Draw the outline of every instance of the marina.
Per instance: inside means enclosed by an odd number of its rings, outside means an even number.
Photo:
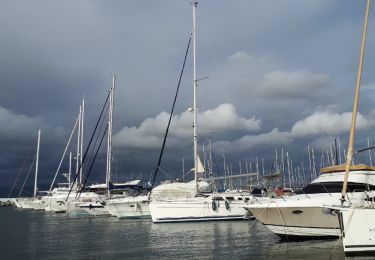
[[[169,4],[182,15],[165,12],[165,3],[153,3],[153,8],[143,2],[129,6],[129,19],[113,3],[83,2],[77,19],[86,21],[77,32],[87,32],[91,37],[76,37],[85,41],[85,48],[77,43],[77,55],[87,48],[90,57],[84,65],[79,61],[66,63],[72,71],[61,69],[51,74],[68,73],[67,81],[57,79],[43,88],[62,91],[54,102],[48,95],[36,98],[32,104],[27,95],[9,102],[0,95],[0,184],[0,259],[305,259],[373,259],[375,255],[375,171],[372,140],[375,123],[374,95],[375,85],[371,70],[373,48],[366,42],[374,39],[371,0],[340,4],[335,0],[330,3],[317,1],[303,4],[294,0],[286,0],[286,5],[242,2],[227,6],[228,24],[222,18],[223,3],[218,1],[215,8],[205,1],[188,0],[184,11],[174,2]],[[156,31],[142,22],[156,23],[167,18],[166,14],[174,16]],[[4,95],[10,95],[12,85],[0,71],[0,82],[4,82]],[[274,5],[287,14],[297,9],[304,15],[281,15],[272,12]],[[241,20],[248,22],[249,31],[236,28]],[[246,5],[257,18],[253,21],[240,4]],[[32,76],[40,84],[47,84],[48,80]],[[336,34],[350,40],[350,44],[331,35]],[[18,38],[9,30],[10,39],[19,43]],[[356,52],[360,49],[358,64],[353,62]],[[112,13],[115,18],[100,20],[99,15],[107,17]],[[13,83],[24,91],[25,83]],[[143,40],[131,41],[130,34]],[[66,50],[73,51],[73,47],[66,43]],[[42,92],[35,82],[36,93]],[[98,63],[89,65],[91,58]],[[134,25],[131,18],[140,20]],[[137,48],[143,49],[134,57]],[[280,29],[273,26],[284,23]],[[356,78],[354,66],[358,65]],[[359,47],[360,27],[362,35]]]

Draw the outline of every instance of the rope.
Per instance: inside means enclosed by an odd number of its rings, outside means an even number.
[[[339,236],[338,240],[337,238],[336,244],[331,251],[330,255],[330,259],[332,259],[334,253],[338,247],[339,243],[342,242],[342,236]]]
[[[266,210],[268,210],[268,207],[271,203],[270,201],[267,205],[267,207],[264,208],[260,215],[261,217],[263,215]],[[250,229],[254,224],[255,226],[256,221],[252,221],[254,222],[250,225]]]

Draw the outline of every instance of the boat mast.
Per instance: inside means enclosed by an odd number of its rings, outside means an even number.
[[[80,106],[79,111],[78,127],[77,136],[77,143],[76,160],[76,171],[75,171],[78,175],[80,159],[80,141],[81,131],[81,127],[82,119],[81,121],[82,115],[82,106]],[[80,186],[82,180],[80,175],[78,181],[77,186]]]
[[[34,191],[34,197],[36,197],[37,191],[38,190],[37,185],[38,170],[39,158],[40,139],[41,130],[39,128],[38,132],[37,149],[36,157],[35,174]]]
[[[346,162],[345,173],[342,191],[341,203],[343,204],[345,201],[348,180],[349,174],[350,165],[352,164],[354,144],[355,130],[359,99],[360,89],[362,74],[364,56],[364,52],[366,43],[367,30],[368,24],[368,20],[370,5],[370,0],[367,0],[366,10],[362,38],[361,48],[360,53],[360,57],[357,76],[356,87],[353,107],[352,114],[351,129],[350,127],[349,141]]]
[[[196,196],[198,193],[198,184],[197,180],[198,176],[197,177],[198,171],[198,166],[197,139],[197,117],[196,96],[197,80],[196,75],[196,8],[198,4],[198,2],[193,0],[192,2],[193,10],[193,26],[192,30],[193,48],[193,130],[194,152],[194,172],[195,190]]]
[[[110,196],[110,190],[111,170],[112,149],[112,117],[113,111],[114,93],[116,76],[115,74],[113,75],[112,86],[110,92],[109,106],[108,121],[107,151],[107,158],[106,177],[106,181],[107,195]]]
[[[71,183],[71,170],[72,156],[72,152],[70,152],[69,155],[69,170],[68,175],[69,173],[68,178],[68,186],[70,189]]]
[[[83,175],[82,177],[83,171],[83,137],[84,117],[84,111],[85,105],[84,98],[82,98],[82,103],[81,120],[80,143],[80,157],[79,155],[80,161],[80,183],[82,183],[82,181]]]

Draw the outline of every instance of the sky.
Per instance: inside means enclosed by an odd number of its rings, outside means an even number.
[[[192,26],[192,7],[189,0],[89,1],[3,0],[0,4],[0,151],[0,186],[10,188],[20,173],[16,187],[20,187],[27,174],[36,146],[37,129],[42,129],[39,169],[41,186],[50,184],[77,116],[81,99],[85,97],[85,146],[87,144],[111,84],[113,73],[117,75],[115,98],[113,144],[116,178],[123,180],[140,177],[147,180],[155,169]],[[199,80],[197,96],[200,155],[209,139],[220,169],[224,160],[236,172],[240,171],[239,164],[263,157],[267,173],[275,156],[275,150],[287,152],[297,166],[304,161],[307,168],[308,145],[318,159],[329,150],[335,138],[339,138],[342,149],[346,149],[358,64],[361,38],[366,1],[332,0],[285,0],[281,1],[259,0],[214,1],[200,0],[197,11],[197,72]],[[192,168],[192,113],[187,111],[192,105],[192,53],[190,49],[162,164],[163,174],[158,179],[182,176],[182,159],[186,169]],[[375,142],[372,130],[375,124],[375,81],[371,69],[375,52],[375,17],[371,9],[362,83],[356,141],[356,150]],[[91,183],[104,180],[104,148],[101,153]],[[33,178],[31,174],[26,184],[32,184]],[[65,158],[62,171],[68,167]]]

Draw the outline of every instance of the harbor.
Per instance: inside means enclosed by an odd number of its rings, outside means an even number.
[[[340,259],[371,259],[375,257],[375,172],[373,136],[371,129],[375,126],[374,91],[375,81],[371,75],[373,31],[371,0],[364,0],[353,3],[325,2],[300,3],[295,0],[285,0],[290,4],[298,5],[302,15],[283,15],[253,10],[271,10],[274,5],[260,2],[251,11],[264,26],[258,27],[247,13],[253,5],[245,1],[228,6],[228,24],[221,17],[224,3],[218,1],[216,10],[207,1],[188,0],[183,10],[175,1],[170,6],[181,13],[175,24],[166,19],[165,3],[134,4],[125,10],[112,3],[88,2],[74,10],[77,27],[69,21],[50,23],[61,26],[57,34],[68,35],[66,28],[84,36],[75,37],[78,44],[65,44],[61,51],[52,51],[64,37],[49,37],[40,28],[47,18],[45,6],[35,11],[45,15],[36,23],[30,23],[35,35],[23,33],[26,20],[10,21],[9,42],[4,47],[13,53],[18,68],[29,57],[44,56],[49,72],[63,64],[68,67],[51,72],[52,81],[36,76],[40,72],[25,74],[25,80],[12,82],[0,71],[4,95],[0,95],[0,184],[0,259]],[[10,3],[6,7],[10,13],[23,9]],[[245,20],[251,33],[236,27]],[[27,37],[30,43],[22,47],[18,37]],[[292,14],[284,5],[273,3],[286,14]],[[27,93],[25,82],[32,82],[33,93]],[[14,99],[12,85],[19,90],[20,99]],[[34,55],[20,55],[15,45]],[[73,5],[68,4],[61,9],[71,14]],[[52,57],[60,56],[59,62],[53,65]],[[5,57],[4,65],[13,62]],[[275,22],[285,25],[276,29]],[[133,56],[138,47],[140,56]],[[104,35],[112,41],[99,39]],[[351,41],[337,40],[339,36]],[[76,62],[65,62],[68,57]]]

